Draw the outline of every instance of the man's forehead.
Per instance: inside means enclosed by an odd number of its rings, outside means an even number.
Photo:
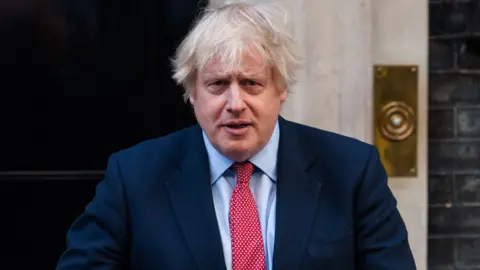
[[[230,63],[223,63],[218,58],[214,58],[207,63],[202,71],[206,75],[219,75],[223,76],[232,75],[240,75],[238,74],[247,75],[257,74],[259,75],[268,73],[268,65],[263,59],[259,58],[256,59],[252,58],[248,58],[244,57],[241,61],[237,61]]]

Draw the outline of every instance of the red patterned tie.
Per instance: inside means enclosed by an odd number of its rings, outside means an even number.
[[[250,190],[249,185],[250,178],[253,172],[254,168],[253,164],[248,162],[244,163],[237,163],[233,165],[233,169],[237,172],[237,183],[232,195],[230,203],[230,230],[232,246],[232,270],[265,270],[266,266],[263,239],[256,204],[253,195]]]

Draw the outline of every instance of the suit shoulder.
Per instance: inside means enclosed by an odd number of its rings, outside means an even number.
[[[352,154],[359,153],[369,154],[372,150],[373,146],[372,145],[355,138],[329,131],[305,125],[294,123],[297,128],[299,134],[302,139],[306,139],[310,145],[314,147],[315,150],[319,150],[324,151],[328,149],[334,150],[338,153],[343,153]]]
[[[335,179],[335,181],[330,181],[329,184],[334,185],[355,185],[355,183],[364,173],[373,155],[376,155],[376,148],[368,143],[361,141],[357,139],[329,131],[324,130],[299,124],[295,124],[301,147],[315,156],[318,163],[324,172],[328,174],[331,179]]]
[[[166,164],[158,161],[165,161],[172,160],[179,152],[178,150],[183,147],[188,136],[197,129],[199,129],[198,126],[192,126],[171,133],[164,136],[154,138],[145,140],[127,148],[117,151],[111,155],[114,156],[124,164],[127,163],[131,165],[138,163],[148,164],[150,161],[154,161],[158,164]]]
[[[376,151],[375,147],[358,139],[350,137],[340,134],[300,124],[294,123],[294,125],[298,135],[301,148],[316,157],[317,161],[321,163],[323,168],[332,175],[345,179],[347,175],[360,175],[364,171],[372,156]]]

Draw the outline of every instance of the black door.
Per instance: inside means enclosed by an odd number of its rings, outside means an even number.
[[[65,247],[65,232],[93,196],[96,184],[101,180],[108,156],[112,153],[149,138],[161,136],[196,123],[190,107],[182,99],[181,89],[171,79],[170,58],[181,39],[186,34],[199,10],[206,5],[206,1],[190,0],[6,0],[0,2],[0,215],[0,269],[54,269],[56,261]]]

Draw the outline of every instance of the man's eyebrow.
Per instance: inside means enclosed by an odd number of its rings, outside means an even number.
[[[230,75],[229,74],[221,73],[217,73],[213,72],[215,73],[206,73],[202,76],[206,79],[229,79],[230,77]]]

